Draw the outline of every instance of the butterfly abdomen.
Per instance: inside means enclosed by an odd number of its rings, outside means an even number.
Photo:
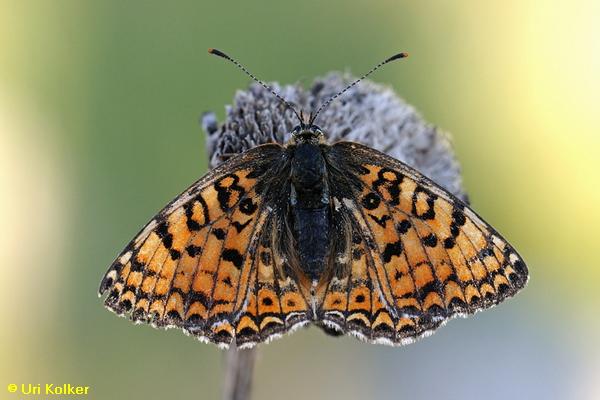
[[[314,209],[308,209],[294,208],[294,232],[298,246],[298,254],[300,259],[301,267],[307,276],[312,280],[318,280],[324,268],[329,246],[329,207]]]
[[[310,143],[302,143],[294,147],[291,171],[292,185],[291,208],[293,223],[293,233],[295,237],[300,264],[303,271],[311,280],[317,280],[323,272],[329,248],[330,226],[330,219],[329,192],[327,183],[325,161],[318,145]]]

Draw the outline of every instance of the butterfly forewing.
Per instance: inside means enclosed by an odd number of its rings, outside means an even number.
[[[340,329],[370,340],[404,344],[432,331],[453,315],[469,314],[487,308],[513,295],[526,284],[528,273],[524,263],[516,252],[495,230],[458,199],[413,169],[392,158],[360,144],[344,142],[332,146],[328,158],[336,207],[348,216],[358,228],[359,239],[355,241],[353,266],[359,264],[363,250],[367,252],[363,263],[371,280],[368,282],[378,296],[372,298],[367,308],[366,297],[352,294],[353,287],[347,283],[344,287],[348,300],[346,311],[340,312],[341,304],[329,301],[327,296],[323,305],[324,319]],[[350,312],[350,304],[365,304],[359,316]],[[361,319],[365,324],[357,328],[349,323],[350,316]],[[335,296],[341,298],[343,291],[337,290]],[[375,306],[373,298],[378,298],[380,306]]]
[[[143,228],[110,267],[101,284],[100,294],[108,293],[105,303],[109,309],[138,321],[150,322],[158,326],[179,326],[202,339],[225,345],[237,336],[240,343],[255,343],[294,326],[286,323],[284,311],[294,309],[295,324],[305,320],[306,304],[293,294],[295,286],[287,284],[285,295],[296,300],[293,307],[265,310],[267,288],[273,300],[283,294],[281,287],[287,282],[278,282],[266,260],[270,257],[256,258],[257,249],[266,255],[270,251],[267,238],[272,222],[268,221],[272,204],[265,204],[270,179],[279,179],[273,172],[286,162],[283,146],[265,144],[231,160],[214,170],[177,197]],[[277,218],[278,213],[272,213],[271,220]]]

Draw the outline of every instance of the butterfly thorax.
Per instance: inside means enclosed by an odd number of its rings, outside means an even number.
[[[326,169],[326,163],[319,144],[322,140],[322,133],[313,131],[296,134],[288,149],[292,153],[291,170],[291,180],[290,215],[292,222],[293,233],[301,267],[304,273],[313,281],[318,280],[323,271],[328,253],[329,246],[331,214],[329,204],[330,200]]]

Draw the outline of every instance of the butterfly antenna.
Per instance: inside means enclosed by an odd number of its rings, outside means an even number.
[[[281,96],[275,92],[273,88],[267,85],[263,82],[257,78],[242,65],[239,62],[223,52],[217,49],[209,48],[208,51],[211,54],[218,56],[227,60],[231,62],[243,71],[247,75],[253,80],[259,84],[267,90],[283,103],[286,107],[291,109],[300,122],[300,123],[304,123],[304,122],[293,106]]]
[[[312,125],[321,111],[328,107],[332,101],[343,94],[348,90],[370,75],[384,65],[388,63],[399,59],[408,57],[408,54],[404,52],[393,55],[375,66],[365,74],[356,80],[339,92],[334,95],[321,105],[311,118],[309,125]]]

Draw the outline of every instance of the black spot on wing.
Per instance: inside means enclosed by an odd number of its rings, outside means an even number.
[[[232,224],[232,225],[236,230],[239,234],[240,233],[252,222],[252,219],[250,219],[244,223],[241,223],[237,221],[233,221]]]
[[[398,231],[400,234],[404,234],[408,232],[412,225],[411,224],[407,219],[403,219],[397,226]]]
[[[446,237],[448,238],[444,239],[444,248],[448,249],[452,249],[455,245],[456,243],[454,238],[452,237]]]
[[[482,260],[486,257],[494,257],[495,254],[494,253],[491,247],[485,247],[479,251],[477,257]]]
[[[430,234],[426,236],[422,239],[424,244],[429,247],[435,247],[437,244],[437,238],[435,234],[431,233]]]
[[[270,297],[266,297],[262,299],[262,304],[266,306],[270,306],[273,305],[273,301]]]
[[[172,260],[177,260],[179,259],[181,255],[180,251],[179,251],[175,249],[170,249],[169,252],[170,252],[170,256]]]
[[[455,223],[459,226],[461,226],[465,224],[466,222],[466,220],[464,212],[455,208],[452,213],[452,218]]]
[[[187,250],[186,251],[190,257],[194,257],[199,254],[201,253],[201,247],[193,245],[188,245],[185,250]]]
[[[234,249],[224,249],[222,255],[223,260],[231,262],[239,269],[242,267],[244,259],[242,255],[240,254],[238,250]]]
[[[198,231],[200,228],[200,224],[191,218],[187,218],[186,223],[187,226],[190,231]]]
[[[391,243],[386,244],[383,254],[383,261],[387,263],[390,262],[393,256],[399,256],[402,254],[403,248],[402,243],[399,239],[397,242]]]
[[[452,222],[450,226],[450,231],[451,235],[455,238],[459,236],[460,232],[460,228],[458,226],[455,222]]]
[[[156,229],[156,234],[160,237],[165,248],[170,249],[172,245],[173,239],[173,238],[172,234],[168,232],[168,227],[167,223],[163,221],[163,222],[158,225]]]
[[[381,200],[380,199],[377,195],[371,192],[368,192],[363,198],[361,202],[362,206],[366,209],[368,210],[372,210],[377,209],[379,205]]]
[[[375,222],[380,226],[384,228],[386,227],[386,221],[391,220],[391,217],[388,215],[384,215],[380,218],[377,217],[377,216],[370,214],[368,214],[372,219]]]
[[[520,274],[525,275],[528,273],[527,268],[525,264],[521,259],[517,259],[513,264],[514,269]]]
[[[226,233],[224,229],[218,228],[216,228],[211,231],[211,232],[217,239],[221,240],[225,239]]]
[[[168,227],[167,223],[163,221],[157,226],[156,231],[157,235],[162,238],[163,237],[168,234]]]
[[[253,201],[251,198],[246,198],[240,202],[239,208],[241,212],[247,215],[252,215],[256,211],[258,207]]]
[[[142,263],[137,260],[137,257],[134,257],[131,263],[131,272],[140,272],[143,270],[144,266]]]

